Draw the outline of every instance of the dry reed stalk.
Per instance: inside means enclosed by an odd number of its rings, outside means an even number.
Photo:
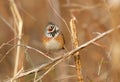
[[[94,44],[92,43],[108,35],[112,32],[116,30],[120,29],[120,26],[116,26],[118,27],[109,30],[103,33],[102,33],[91,40],[74,49],[68,52],[63,56],[59,57],[55,59],[51,62],[44,64],[34,68],[34,69],[29,70],[27,71],[23,71],[16,76],[15,75],[15,79],[14,77],[7,81],[5,82],[9,82],[11,79],[16,80],[17,79],[25,76],[36,72],[41,71],[44,69],[49,68],[47,72],[47,74],[50,70],[49,71],[49,69],[53,70],[51,69],[59,63],[66,60],[67,59],[73,55],[80,50],[85,48],[91,44]]]
[[[75,18],[74,16],[70,21],[71,34],[72,42],[73,45],[72,46],[73,48],[77,48],[78,47],[78,43],[77,32],[75,24],[76,19]],[[74,53],[74,58],[76,66],[77,76],[78,82],[85,82],[83,80],[83,76],[81,72],[81,65],[80,58],[80,54],[81,53],[78,52]]]
[[[15,3],[14,0],[9,0],[10,2],[10,8],[13,15],[14,20],[15,24],[15,25],[17,32],[18,39],[16,43],[18,44],[16,45],[20,45],[21,43],[22,34],[23,22],[19,12]],[[19,52],[21,51],[21,47],[19,46],[17,46],[15,58],[15,62],[14,71],[14,77],[20,69],[23,68],[23,64],[22,66],[23,62],[21,64],[21,61],[23,61],[23,55]],[[14,82],[16,82],[15,80]]]

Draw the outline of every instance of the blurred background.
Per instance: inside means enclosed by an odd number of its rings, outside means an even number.
[[[69,30],[70,24],[69,24],[72,17],[76,17],[76,23],[77,33],[79,44],[80,45],[88,41],[102,33],[112,28],[112,27],[116,27],[120,22],[120,12],[119,10],[120,6],[120,1],[118,0],[64,0],[15,0],[15,4],[16,4],[22,18],[23,22],[22,43],[30,46],[44,52],[45,53],[47,53],[42,44],[42,43],[41,39],[44,33],[44,30],[46,26],[49,22],[53,22],[59,26],[64,36],[65,40],[65,46],[67,50],[68,51],[72,50],[72,46],[70,34]],[[106,36],[95,43],[94,43],[80,51],[81,60],[83,77],[84,78],[84,82],[119,82],[120,72],[119,70],[120,66],[118,62],[120,62],[119,51],[120,47],[119,34],[115,33],[112,34],[114,35],[110,35]],[[14,31],[14,22],[12,13],[10,9],[10,4],[9,0],[0,0],[0,54],[0,80],[3,81],[12,77],[13,76],[14,62],[14,58],[15,54],[14,53],[14,49],[10,50],[13,46],[7,45],[1,46],[5,43],[16,37]],[[26,70],[45,63],[49,62],[49,60],[40,54],[33,50],[27,50],[26,54],[24,48],[21,52],[25,55],[24,62],[24,67]],[[76,72],[74,67],[70,67],[62,71],[67,71],[69,76],[68,78],[67,76],[62,80],[58,80],[54,74],[55,70],[53,70],[45,76],[42,80],[42,82],[63,82],[64,79],[67,79],[68,82],[77,82],[76,77]],[[33,77],[29,75],[24,82],[33,82]],[[74,65],[74,57],[73,57],[69,59],[69,65]],[[14,45],[14,40],[9,43]],[[114,48],[114,43],[119,46]],[[115,35],[117,38],[119,39],[115,39]]]

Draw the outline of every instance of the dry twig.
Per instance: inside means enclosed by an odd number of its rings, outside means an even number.
[[[1,50],[4,46],[9,45],[9,43],[15,40],[16,39],[18,38],[16,37],[12,39],[7,42],[2,44],[0,47]],[[8,54],[6,53],[0,60],[0,64]]]
[[[0,14],[0,19],[12,30],[15,35],[16,33],[16,31],[8,21]]]

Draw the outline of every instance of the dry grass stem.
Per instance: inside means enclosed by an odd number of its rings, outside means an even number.
[[[23,68],[21,68],[16,74],[15,76],[18,76],[23,70]],[[10,82],[13,82],[16,77],[12,77],[14,78],[10,79]]]
[[[35,82],[38,74],[37,70],[35,73],[34,80],[34,82]]]
[[[27,48],[28,49],[34,50],[35,51],[47,58],[52,61],[54,60],[54,59],[48,56],[44,53],[41,51],[37,49],[27,45],[19,45],[17,46],[22,46]]]
[[[56,79],[54,80],[61,81],[62,81],[66,79],[75,78],[78,76],[76,75],[70,75],[62,78]]]
[[[102,67],[104,59],[105,58],[102,58],[99,65],[98,70],[97,76],[98,75],[99,76],[101,72]]]
[[[69,4],[68,6],[68,2],[67,4],[63,5],[63,7],[78,7],[85,10],[88,9],[92,9],[98,7],[102,6],[100,5],[102,4],[90,5],[82,5],[73,3],[69,3]]]
[[[7,23],[9,22],[4,18],[3,19],[3,15],[2,17],[0,13],[0,17],[5,24],[12,30],[14,34],[16,34],[16,30],[12,27],[13,26],[9,24],[11,23]]]
[[[23,8],[21,7],[20,7],[21,10],[33,20],[36,21],[38,20],[33,16],[27,11]]]
[[[71,19],[70,24],[71,32],[71,36],[72,40],[73,48],[77,48],[78,47],[78,43],[77,32],[75,24],[76,19],[75,18],[75,17]],[[77,51],[74,55],[74,57],[76,68],[77,74],[78,82],[84,82],[83,79],[83,77],[81,71],[82,68],[81,67],[80,57],[80,53],[78,52]]]
[[[7,42],[2,44],[0,47],[1,50],[4,46],[9,45],[9,43],[10,43],[17,39],[17,37],[16,37],[12,39]],[[10,52],[8,52],[0,59],[0,63],[3,61],[8,54]],[[9,51],[9,50],[8,49],[8,51]]]
[[[15,3],[14,0],[10,0],[10,7],[15,21],[16,27],[17,27],[17,31],[18,33],[17,33],[17,36],[18,36],[18,41],[17,41],[17,45],[21,44],[21,38],[22,38],[22,28],[23,28],[23,22],[19,12],[17,8]],[[16,57],[15,57],[14,77],[16,75],[19,69],[21,69],[23,66],[20,64],[20,60],[24,60],[20,58],[21,57],[21,54],[20,55],[21,47],[20,46],[17,46],[17,50],[16,50]],[[20,65],[21,65],[21,66]],[[20,67],[19,66],[20,66]],[[16,81],[15,82],[16,82]]]

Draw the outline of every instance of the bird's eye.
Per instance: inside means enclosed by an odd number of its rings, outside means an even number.
[[[49,31],[53,31],[54,27],[52,24],[48,30]]]

